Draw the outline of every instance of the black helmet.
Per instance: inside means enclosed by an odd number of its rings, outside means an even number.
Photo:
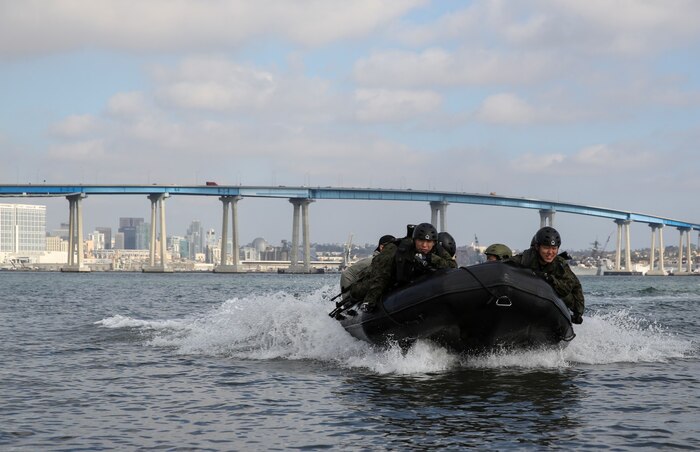
[[[484,252],[485,255],[491,255],[496,256],[498,260],[503,260],[512,258],[512,252],[510,248],[503,244],[497,243],[489,246]]]
[[[456,252],[456,243],[453,237],[447,232],[440,232],[437,237],[438,237],[438,242],[451,256],[455,256]]]
[[[392,235],[383,235],[379,240],[378,245],[375,251],[380,251],[380,247],[396,240],[394,236]]]
[[[415,239],[419,239],[437,241],[438,239],[438,234],[436,228],[432,224],[428,223],[422,223],[417,225],[413,231],[412,238]]]
[[[552,227],[547,226],[538,230],[535,235],[534,240],[537,245],[541,245],[554,246],[559,247],[561,244],[561,238],[559,233]]]

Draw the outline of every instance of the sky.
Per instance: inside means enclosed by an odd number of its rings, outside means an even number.
[[[589,205],[700,223],[697,145],[700,133],[700,2],[689,0],[534,0],[530,1],[318,0],[148,0],[0,0],[0,184],[194,184],[364,187],[486,193]],[[309,206],[311,241],[321,243],[373,243],[383,234],[403,235],[406,224],[431,221],[428,203],[323,200]],[[526,248],[540,221],[537,210],[451,204],[446,212],[447,229],[459,244],[502,242],[516,249]],[[251,198],[239,202],[239,237],[243,245],[260,236],[274,244],[292,237],[292,206],[288,201]],[[586,249],[595,239],[614,250],[617,228],[611,220],[561,213],[553,218],[566,250]],[[150,202],[144,197],[91,196],[82,202],[86,233],[98,226],[118,227],[118,217],[150,217]],[[192,219],[220,232],[222,206],[215,198],[171,197],[166,203],[167,235],[183,235]],[[25,202],[47,205],[47,228],[54,228],[69,218],[66,199],[33,198]],[[632,248],[650,247],[651,231],[646,224],[631,225]],[[665,228],[665,244],[678,245],[678,230]]]

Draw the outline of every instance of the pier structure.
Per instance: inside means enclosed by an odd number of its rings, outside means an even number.
[[[290,198],[289,201],[293,206],[292,239],[292,243],[290,253],[290,264],[286,272],[291,273],[307,273],[311,272],[310,259],[310,242],[309,219],[309,204],[314,201],[309,198]],[[300,219],[301,221],[302,231],[303,263],[299,264],[299,258],[298,254],[299,248],[299,231]]]
[[[624,267],[627,273],[633,273],[631,255],[631,245],[630,229],[629,227],[631,222],[628,220],[615,220],[617,227],[617,233],[615,265],[615,271],[619,273],[622,271],[621,263],[622,251],[622,241],[624,235],[625,266]]]
[[[639,274],[632,269],[630,243],[630,226],[632,222],[645,223],[652,228],[652,256],[649,274],[666,274],[663,264],[663,226],[677,227],[680,236],[678,275],[699,274],[692,271],[690,231],[700,231],[700,224],[631,212],[569,203],[485,194],[412,190],[330,187],[246,186],[231,186],[208,183],[204,185],[187,186],[154,184],[150,185],[0,185],[0,197],[49,197],[62,196],[69,200],[69,236],[68,259],[63,271],[89,271],[83,261],[82,199],[90,195],[122,195],[145,194],[151,202],[151,226],[150,261],[144,272],[168,272],[166,248],[165,199],[171,195],[218,196],[224,207],[222,238],[222,260],[216,270],[222,272],[240,271],[236,202],[245,197],[286,198],[293,204],[292,246],[288,272],[310,272],[310,230],[309,203],[319,200],[366,200],[427,202],[431,210],[431,222],[444,232],[446,225],[446,212],[448,204],[468,204],[537,209],[540,217],[540,227],[553,225],[554,213],[561,212],[612,219],[617,224],[617,242],[615,270],[604,274]],[[232,210],[233,254],[232,265],[228,265],[228,210]],[[303,264],[298,261],[300,219],[303,236],[301,242],[304,254]],[[160,242],[156,237],[157,210],[160,209]],[[657,233],[658,237],[659,269],[655,268]],[[625,266],[621,266],[624,234]],[[685,250],[687,268],[683,271],[683,254]],[[155,252],[159,242],[160,253]]]
[[[236,273],[241,271],[240,260],[240,250],[238,230],[238,219],[237,204],[243,198],[237,195],[235,196],[223,196],[219,198],[223,205],[223,210],[221,244],[221,262],[214,268],[214,272],[219,273]],[[231,264],[229,264],[228,253],[228,226],[229,210],[231,211],[232,239],[232,255]]]
[[[446,231],[446,215],[447,207],[449,203],[445,201],[432,201],[429,203],[431,211],[431,223],[440,232]]]
[[[143,267],[142,271],[149,273],[169,273],[173,271],[167,264],[166,244],[167,246],[165,207],[165,199],[170,195],[167,193],[161,193],[148,195],[148,198],[151,202],[151,216],[150,233],[149,256],[149,265]],[[160,240],[158,240],[157,231],[157,222],[160,226]],[[160,244],[160,248],[159,253],[156,252],[157,244]],[[155,262],[158,255],[160,262]],[[159,222],[156,221],[159,217]]]
[[[83,264],[83,256],[84,252],[83,247],[83,220],[81,203],[82,199],[87,196],[83,193],[78,193],[66,197],[69,202],[69,209],[68,254],[67,265],[60,269],[64,272],[89,272],[90,268]]]
[[[649,226],[651,229],[651,237],[650,260],[650,267],[646,274],[650,276],[656,275],[665,276],[667,273],[664,267],[664,255],[663,232],[663,224],[650,223]],[[659,266],[657,269],[655,264],[657,247],[656,246],[656,237],[658,236],[658,258]]]
[[[539,209],[540,221],[540,228],[547,226],[553,227],[555,210],[550,209]]]
[[[678,251],[678,270],[676,275],[683,276],[692,274],[692,258],[690,238],[690,228],[686,227],[678,227],[677,229],[679,230],[680,236]],[[686,258],[686,268],[684,272],[683,268],[683,264],[682,264],[684,253],[684,248],[683,246],[684,238],[685,236],[686,248],[685,254]]]

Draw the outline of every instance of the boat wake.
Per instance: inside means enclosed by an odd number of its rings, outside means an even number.
[[[440,372],[463,368],[500,368],[551,369],[622,362],[663,362],[687,357],[697,353],[692,342],[675,336],[661,326],[637,319],[624,310],[609,313],[586,316],[584,324],[575,326],[576,338],[565,348],[554,348],[519,350],[496,350],[485,355],[464,356],[453,353],[436,344],[426,341],[419,341],[406,351],[397,345],[378,347],[351,337],[338,322],[326,315],[333,307],[326,296],[333,290],[327,287],[312,293],[299,295],[282,291],[273,294],[230,299],[213,309],[184,318],[146,320],[116,314],[94,323],[106,329],[133,329],[147,346],[174,349],[178,354],[217,356],[251,360],[287,359],[292,360],[314,360],[332,363],[344,368],[363,368],[379,374],[416,374]]]

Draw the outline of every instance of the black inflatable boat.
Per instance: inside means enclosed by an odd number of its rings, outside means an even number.
[[[566,344],[575,337],[568,309],[548,284],[529,270],[515,267],[498,262],[491,262],[457,269],[442,270],[399,289],[387,295],[373,312],[364,312],[352,300],[341,305],[331,313],[353,337],[377,344],[388,344],[391,340],[407,346],[417,339],[426,338],[460,352],[478,352],[500,347],[531,347]]]

